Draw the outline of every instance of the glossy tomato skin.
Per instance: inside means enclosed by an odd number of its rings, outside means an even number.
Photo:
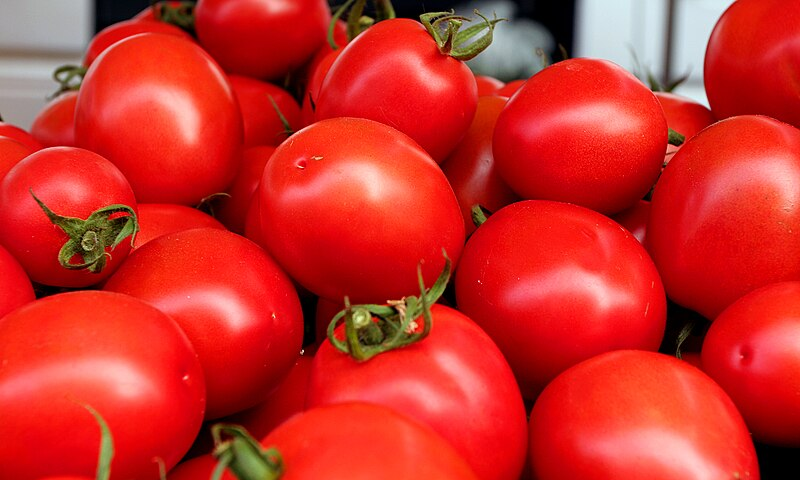
[[[219,63],[226,72],[243,75],[264,80],[281,80],[289,73],[305,64],[325,40],[331,17],[330,8],[325,0],[299,0],[288,2],[277,0],[199,0],[195,7],[195,28],[200,43]]]
[[[196,206],[204,197],[223,191],[233,177],[241,159],[242,121],[237,102],[224,74],[211,57],[195,43],[172,35],[146,33],[133,36],[116,43],[101,54],[88,70],[78,95],[75,116],[75,138],[78,145],[101,154],[116,164],[129,180],[139,201],[149,203],[177,203]]]
[[[78,91],[68,91],[60,94],[49,102],[38,112],[31,125],[30,132],[33,137],[44,146],[75,146],[74,127],[74,117]]]
[[[84,53],[83,64],[86,67],[90,66],[99,55],[106,49],[118,41],[142,33],[158,33],[177,36],[190,41],[194,41],[193,37],[185,31],[174,25],[160,21],[143,22],[138,20],[130,19],[116,22],[104,28],[94,35],[90,41]]]
[[[441,52],[433,38],[419,21],[403,18],[396,18],[378,22],[360,34],[343,48],[323,80],[316,106],[316,119],[347,116],[371,119],[392,126],[410,136],[438,162],[442,162],[463,136],[471,123],[477,104],[477,87],[474,75],[465,63]]]
[[[710,107],[718,119],[745,114],[763,114],[800,127],[800,108],[796,87],[796,68],[794,60],[800,53],[796,39],[796,33],[800,27],[800,4],[775,0],[748,0],[733,2],[718,19],[706,46],[703,75],[705,89]]]
[[[479,98],[475,115],[473,121],[465,135],[453,151],[441,165],[458,199],[465,225],[465,232],[468,237],[475,229],[475,224],[472,219],[472,209],[476,204],[491,212],[520,199],[500,177],[496,169],[492,151],[492,138],[497,117],[505,106],[507,98],[498,96],[484,96]]]
[[[0,318],[4,315],[21,306],[35,299],[35,293],[31,282],[24,269],[14,257],[9,253],[7,249],[0,245],[0,293]]]
[[[250,147],[260,145],[277,145],[287,138],[288,134],[278,113],[284,116],[289,126],[290,132],[300,128],[300,106],[287,90],[274,84],[249,77],[229,73],[228,79],[237,98],[243,118],[244,134],[244,147]],[[270,97],[275,102],[276,108],[270,101]]]
[[[796,200],[800,194],[800,132],[795,127],[767,117],[745,115],[719,121],[688,140],[674,155],[662,174],[653,192],[647,230],[647,247],[660,272],[668,296],[675,302],[712,320],[728,305],[746,293],[765,284],[785,280],[800,279],[800,245],[795,234],[800,226],[800,210]]]
[[[389,299],[418,294],[417,266],[420,262],[426,286],[431,286],[444,267],[443,248],[454,263],[458,261],[464,242],[464,224],[455,195],[441,169],[422,148],[401,132],[381,123],[365,119],[340,117],[317,122],[295,133],[290,140],[280,145],[267,163],[259,186],[260,198],[261,237],[265,248],[299,284],[315,294],[336,301],[349,297],[353,303],[382,303]]]
[[[624,478],[654,480],[684,478],[759,478],[759,467],[753,442],[739,412],[727,394],[710,378],[694,366],[668,355],[637,350],[619,350],[598,355],[578,364],[559,375],[545,389],[535,403],[530,416],[530,453],[534,478],[541,480],[590,478],[599,480]]]
[[[75,147],[49,147],[31,154],[15,165],[0,182],[0,229],[0,241],[23,266],[33,282],[51,286],[78,288],[97,284],[109,276],[124,260],[130,250],[132,238],[128,237],[112,250],[109,245],[105,250],[109,254],[103,269],[94,273],[84,269],[67,269],[60,265],[58,258],[59,251],[69,238],[60,227],[54,225],[32,196],[31,192],[56,214],[85,220],[96,210],[113,205],[126,205],[136,212],[138,204],[131,186],[120,170],[106,158],[88,150]]]
[[[646,230],[649,217],[650,207],[650,201],[642,199],[627,209],[612,216],[611,218],[624,227],[641,243],[644,244],[646,239]]]
[[[0,408],[4,413],[0,428],[3,438],[17,440],[0,442],[0,477],[24,480],[59,474],[94,476],[100,442],[100,431],[96,421],[83,405],[93,407],[108,424],[114,443],[115,452],[111,466],[111,479],[159,479],[158,458],[168,470],[175,465],[189,448],[201,425],[205,404],[205,388],[201,366],[189,340],[173,320],[151,305],[126,295],[94,290],[79,290],[49,296],[22,306],[0,320]]]
[[[490,216],[468,240],[455,276],[455,292],[458,308],[482,327],[496,342],[514,371],[525,398],[532,400],[560,372],[580,361],[605,351],[623,348],[637,348],[654,351],[658,349],[664,336],[666,317],[666,297],[658,272],[642,246],[629,232],[612,220],[592,210],[572,204],[540,200],[525,200],[507,206]]]
[[[44,148],[44,147],[31,133],[24,129],[8,122],[0,121],[0,136],[9,137],[16,140],[24,145],[28,146],[31,150],[35,151]]]
[[[717,316],[704,337],[701,352],[703,368],[733,399],[756,440],[771,445],[796,448],[800,447],[800,406],[797,401],[797,393],[800,389],[800,348],[798,344],[800,331],[800,281],[772,283],[755,290],[738,299]]]
[[[492,340],[469,318],[453,308],[438,304],[431,307],[433,322],[429,335],[421,341],[405,347],[380,354],[361,363],[336,349],[329,341],[323,342],[315,355],[311,370],[306,403],[310,407],[354,401],[363,401],[387,406],[430,426],[452,444],[470,464],[478,477],[485,480],[518,479],[523,467],[526,444],[526,422],[524,405],[516,382],[507,362]]]
[[[163,235],[151,240],[134,251],[121,267],[103,286],[104,290],[125,293],[146,301],[168,314],[181,326],[196,349],[204,369],[208,394],[206,419],[210,420],[231,414],[253,406],[262,401],[290,370],[301,348],[303,333],[303,317],[297,292],[287,276],[259,246],[240,235],[219,228],[194,228]]]
[[[4,177],[9,170],[23,159],[35,151],[29,147],[10,137],[0,136],[0,181]]]
[[[669,128],[689,138],[693,136],[701,130],[716,121],[715,117],[708,107],[690,98],[675,93],[655,91],[654,94],[662,106]]]
[[[257,191],[266,164],[276,147],[271,145],[257,145],[245,149],[240,167],[234,179],[225,191],[226,195],[214,200],[213,208],[214,216],[230,230],[240,234],[244,234],[247,215]]]
[[[496,122],[493,144],[495,162],[500,175],[517,194],[526,199],[543,199],[574,203],[610,215],[626,209],[645,196],[655,182],[662,167],[667,144],[668,127],[662,108],[652,92],[628,71],[610,61],[593,58],[576,58],[556,63],[540,71],[527,80],[511,98]]]
[[[144,203],[138,205],[138,214],[140,229],[137,234],[132,248],[135,250],[149,241],[162,235],[192,228],[209,228],[226,229],[225,225],[214,217],[196,208],[178,204],[164,203]]]

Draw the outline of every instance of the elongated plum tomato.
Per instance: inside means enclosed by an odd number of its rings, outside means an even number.
[[[420,263],[425,285],[431,285],[442,270],[445,262],[443,249],[454,263],[460,256],[464,241],[464,224],[455,195],[444,174],[428,153],[405,134],[384,124],[367,119],[339,117],[319,121],[297,132],[275,149],[264,170],[259,189],[259,205],[263,245],[292,278],[312,293],[341,303],[346,295],[355,303],[379,303],[419,292],[417,267]]]
[[[498,117],[494,132],[493,151],[498,173],[521,198],[551,200],[574,203],[610,215],[631,207],[651,189],[661,170],[667,146],[668,127],[662,108],[655,96],[640,80],[618,65],[606,60],[591,58],[576,58],[555,63],[530,77],[509,100],[507,105]]]

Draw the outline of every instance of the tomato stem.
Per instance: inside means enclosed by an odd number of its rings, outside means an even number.
[[[166,23],[174,25],[195,36],[195,17],[194,13],[195,1],[182,1],[178,2],[160,1],[153,1],[150,7],[154,9],[154,15],[156,19]]]
[[[47,97],[52,99],[63,93],[70,91],[75,91],[79,90],[87,70],[85,66],[80,65],[66,64],[56,68],[53,73],[53,78],[59,85],[58,89],[54,92]]]
[[[676,131],[669,127],[668,134],[668,143],[675,146],[679,146],[683,144],[685,140],[685,136],[682,134]]]
[[[211,480],[219,480],[227,468],[240,480],[277,480],[282,474],[284,468],[281,453],[275,448],[263,448],[241,425],[227,424],[217,424],[212,426],[211,430],[215,445],[212,455],[219,460],[211,476]],[[230,438],[223,440],[223,435]]]
[[[460,30],[464,21],[472,21],[469,18],[455,14],[454,11],[425,13],[419,16],[421,22],[426,28],[437,44],[441,53],[463,61],[470,60],[486,49],[492,43],[494,27],[497,23],[507,19],[494,17],[491,21],[476,9],[473,13],[483,19],[482,23],[474,25],[462,31]],[[477,35],[485,30],[481,36]]]

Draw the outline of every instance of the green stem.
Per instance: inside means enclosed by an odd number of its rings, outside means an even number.
[[[264,449],[242,426],[230,424],[217,424],[212,426],[211,432],[215,445],[212,455],[219,460],[210,479],[219,480],[226,469],[230,470],[239,480],[277,480],[283,474],[283,462],[280,452],[275,448]],[[228,439],[223,439],[224,435]]]
[[[494,27],[498,23],[507,19],[494,17],[491,21],[475,9],[475,14],[481,18],[484,22],[472,26],[462,31],[460,30],[463,22],[472,20],[466,17],[454,14],[454,12],[433,12],[420,15],[420,20],[434,39],[441,53],[463,61],[470,60],[486,49],[492,43]],[[484,31],[483,35],[478,35]]]
[[[675,146],[679,146],[683,144],[685,140],[685,136],[676,131],[669,127],[668,134],[668,143]]]

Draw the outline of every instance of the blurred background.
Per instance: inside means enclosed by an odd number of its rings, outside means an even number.
[[[492,46],[469,63],[473,70],[505,81],[528,77],[543,67],[542,53],[553,60],[560,60],[562,48],[571,57],[599,57],[612,60],[643,78],[646,71],[665,84],[685,75],[688,79],[675,90],[707,105],[702,83],[702,69],[705,46],[716,20],[732,0],[393,0],[397,15],[414,18],[421,13],[453,9],[460,14],[473,18],[473,10],[508,19],[497,26]],[[27,128],[57,86],[52,79],[53,70],[63,64],[80,62],[84,50],[93,34],[111,23],[131,17],[149,5],[151,0],[1,0],[0,5],[0,114],[5,121]]]

